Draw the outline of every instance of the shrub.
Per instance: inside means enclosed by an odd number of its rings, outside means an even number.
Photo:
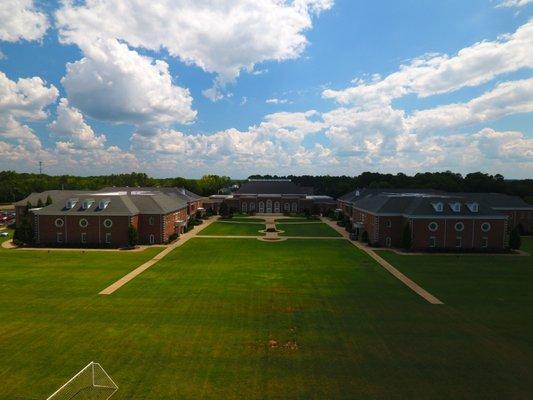
[[[276,228],[269,227],[271,228],[267,228],[266,231],[267,232],[277,232]]]
[[[46,206],[51,205],[53,201],[52,200],[51,196],[49,195],[48,194],[45,204]]]
[[[174,241],[178,239],[179,237],[179,233],[175,232],[176,233],[171,234],[168,239],[168,241],[169,243]]]
[[[363,231],[362,235],[361,236],[361,241],[365,243],[368,243],[369,242],[369,238],[368,233],[367,231]]]
[[[521,245],[521,239],[518,227],[516,227],[511,231],[510,236],[509,245],[510,249],[515,250],[516,250],[520,249]]]
[[[37,203],[37,207],[40,208],[42,208],[44,205],[43,201],[39,198]]]
[[[16,244],[32,244],[34,241],[34,232],[28,217],[24,217],[21,221],[20,225],[16,228],[13,237],[13,242]]]
[[[410,249],[412,244],[411,241],[411,229],[409,224],[406,224],[403,230],[402,237],[402,247],[407,250],[409,250]]]
[[[138,244],[139,238],[138,231],[134,226],[130,225],[128,228],[128,246],[132,248],[133,247],[134,247]]]

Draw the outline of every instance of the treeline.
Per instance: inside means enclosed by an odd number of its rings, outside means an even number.
[[[205,197],[215,193],[220,189],[231,185],[232,181],[229,177],[213,175],[206,175],[199,179],[171,178],[152,178],[143,173],[116,174],[101,176],[92,176],[84,177],[68,175],[54,176],[43,174],[18,173],[13,171],[0,171],[0,203],[8,203],[21,200],[31,193],[57,189],[80,190],[96,190],[108,186],[127,186],[131,187],[146,186],[175,187],[183,187]]]
[[[254,179],[285,178],[290,179],[299,185],[314,187],[315,193],[338,197],[357,188],[369,187],[374,188],[398,188],[433,189],[454,192],[495,192],[516,195],[533,204],[533,179],[513,180],[506,180],[501,174],[491,175],[479,172],[463,175],[448,171],[432,173],[430,172],[420,173],[410,176],[402,173],[394,174],[385,174],[369,172],[365,172],[357,176],[312,176],[308,175],[298,176],[291,175],[287,176],[255,175],[248,177]]]

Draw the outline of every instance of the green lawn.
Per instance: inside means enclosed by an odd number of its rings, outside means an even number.
[[[291,240],[274,243],[234,239],[192,239],[109,297],[97,296],[98,292],[158,249],[137,253],[26,252],[0,251],[0,399],[43,399],[92,359],[101,363],[121,387],[114,399],[528,399],[533,391],[533,359],[531,319],[531,274],[522,260],[505,258],[493,263],[487,256],[481,262],[470,256],[447,262],[428,267],[433,273],[426,272],[422,262],[409,262],[400,268],[447,303],[438,307],[425,302],[349,242],[337,240]],[[506,320],[511,325],[507,330],[494,322]],[[459,272],[466,285],[451,277]],[[462,263],[472,274],[453,266]],[[522,318],[522,330],[515,329]],[[396,255],[382,252],[387,259]]]
[[[233,236],[261,236],[263,235],[257,231],[265,229],[265,224],[253,223],[242,223],[220,222],[214,222],[199,233],[199,235],[207,235],[224,236],[228,235]]]
[[[316,220],[304,218],[281,218],[279,219],[275,219],[276,224],[277,223],[295,222],[314,222],[319,223],[320,221],[321,220]]]
[[[312,237],[341,237],[340,233],[339,233],[326,224],[321,222],[317,223],[310,223],[292,224],[282,223],[280,224],[276,223],[276,228],[285,232],[280,236],[289,236]]]
[[[230,219],[220,219],[222,220],[229,221],[242,222],[259,223],[264,222],[264,219],[263,218],[245,217],[233,217]]]

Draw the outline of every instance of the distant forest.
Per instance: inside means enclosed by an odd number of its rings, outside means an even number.
[[[497,192],[518,195],[533,205],[533,179],[513,180],[507,180],[501,175],[490,175],[479,172],[463,175],[448,171],[432,173],[419,173],[413,176],[408,176],[402,173],[394,174],[384,174],[369,172],[365,172],[357,176],[312,176],[308,175],[298,176],[253,175],[248,178],[287,178],[300,185],[313,187],[316,194],[321,194],[339,197],[348,192],[360,187],[383,188],[407,188],[420,189],[427,188],[455,192],[461,191],[480,192]],[[146,186],[155,186],[168,187],[175,186],[184,187],[202,196],[208,196],[234,184],[239,184],[243,180],[235,180],[225,176],[207,175],[199,179],[171,178],[153,178],[143,173],[117,174],[101,176],[91,176],[85,177],[65,175],[57,176],[38,174],[19,173],[12,171],[1,171],[0,176],[0,203],[8,203],[21,200],[31,193],[54,189],[95,190],[108,186],[127,186],[131,187]]]

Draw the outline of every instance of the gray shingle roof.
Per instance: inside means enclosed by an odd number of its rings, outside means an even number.
[[[250,180],[244,183],[243,183],[239,190],[234,193],[237,194],[284,194],[313,195],[313,189],[308,187],[302,187],[295,184],[289,180]]]

